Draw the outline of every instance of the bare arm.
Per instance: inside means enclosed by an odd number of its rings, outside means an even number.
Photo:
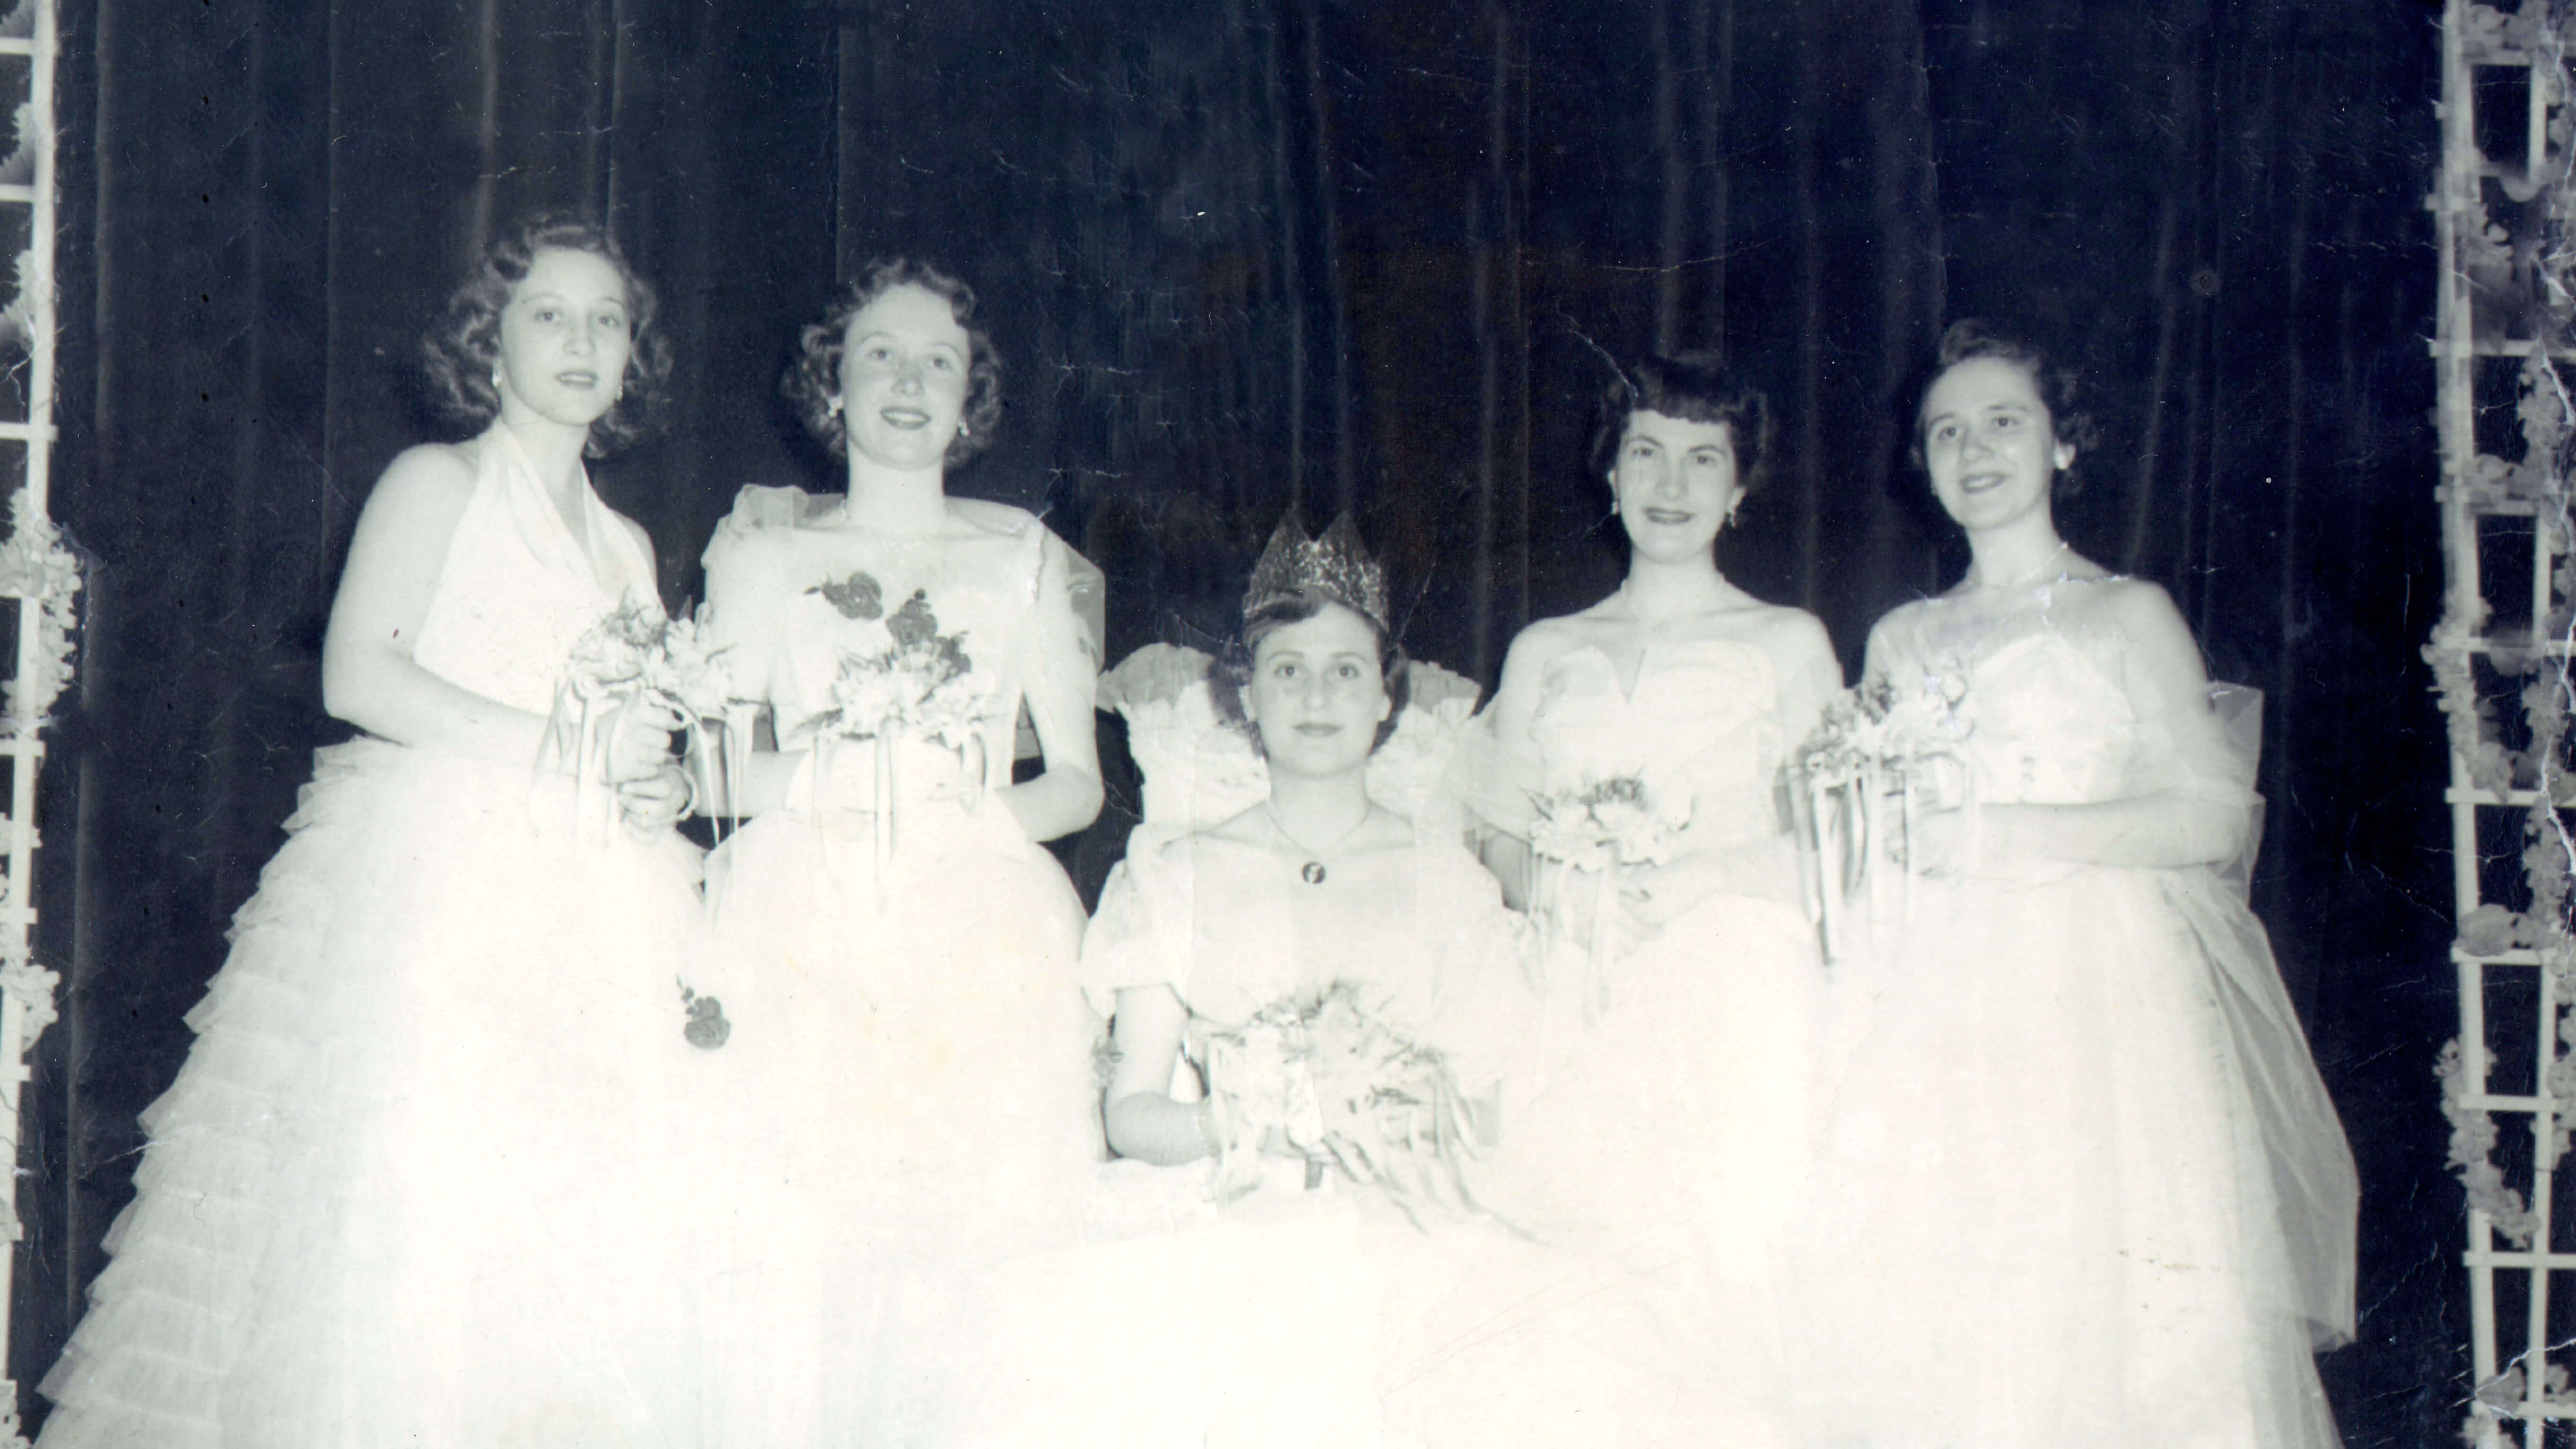
[[[538,758],[546,720],[462,688],[416,664],[414,651],[452,541],[475,484],[474,468],[453,447],[425,446],[408,449],[385,471],[362,512],[327,630],[323,653],[324,704],[332,715],[387,740],[495,761],[528,762]]]
[[[1534,758],[1538,750],[1531,736],[1544,670],[1565,646],[1551,632],[1536,628],[1522,631],[1509,648],[1494,700],[1487,712],[1487,725],[1494,738],[1496,763],[1517,758]],[[1485,821],[1479,833],[1479,856],[1499,882],[1505,903],[1515,910],[1527,911],[1535,885],[1535,856],[1526,838],[1495,822]]]
[[[1182,1165],[1208,1156],[1216,1138],[1210,1102],[1182,1103],[1169,1096],[1169,1085],[1181,1058],[1181,1047],[1188,1016],[1187,1008],[1168,985],[1120,989],[1111,1036],[1117,1056],[1106,1095],[1105,1126],[1110,1145],[1119,1155],[1160,1165]]]
[[[1804,895],[1795,838],[1785,830],[1768,838],[1693,850],[1685,831],[1683,855],[1665,866],[1634,873],[1631,902],[1648,922],[1661,925],[1718,893],[1780,901],[1795,906],[1803,905]],[[1764,643],[1778,683],[1778,704],[1784,769],[1788,768],[1800,744],[1814,731],[1830,698],[1842,689],[1841,667],[1821,624],[1803,611],[1788,610],[1777,632]]]

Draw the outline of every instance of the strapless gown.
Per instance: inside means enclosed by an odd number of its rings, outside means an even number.
[[[1490,1176],[1498,1211],[1531,1228],[1550,1254],[1499,1251],[1464,1283],[1452,1322],[1481,1294],[1486,1332],[1424,1364],[1411,1421],[1427,1443],[1493,1445],[1783,1443],[1787,1371],[1778,1324],[1788,1307],[1777,1263],[1811,1140],[1826,985],[1814,931],[1802,911],[1784,901],[1712,895],[1633,950],[1584,930],[1582,908],[1617,890],[1605,873],[1542,857],[1535,913],[1546,1002],[1536,1048],[1506,1104],[1503,1151]],[[1631,777],[1701,840],[1722,846],[1777,840],[1782,830],[1777,788],[1785,741],[1772,656],[1748,644],[1715,639],[1650,646],[1629,689],[1601,649],[1581,646],[1554,659],[1544,674],[1527,749],[1495,751],[1472,795],[1479,816],[1526,836],[1536,800]]]

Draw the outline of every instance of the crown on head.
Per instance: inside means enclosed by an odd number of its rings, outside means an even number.
[[[1382,629],[1390,628],[1387,586],[1383,567],[1369,556],[1351,516],[1345,512],[1319,535],[1308,539],[1299,515],[1293,509],[1275,530],[1252,573],[1243,608],[1247,618],[1265,606],[1298,596],[1310,589],[1365,616]]]

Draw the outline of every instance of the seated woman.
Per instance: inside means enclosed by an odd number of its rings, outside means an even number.
[[[1513,917],[1492,879],[1452,836],[1426,831],[1369,796],[1368,767],[1405,705],[1407,666],[1387,627],[1383,577],[1345,520],[1311,543],[1281,530],[1252,578],[1244,647],[1218,666],[1217,702],[1250,731],[1268,765],[1267,797],[1209,829],[1138,845],[1109,883],[1083,947],[1084,984],[1116,1005],[1104,1114],[1116,1165],[1097,1210],[1126,1218],[1082,1248],[1013,1265],[986,1360],[996,1366],[971,1443],[1344,1445],[1376,1442],[1378,1379],[1407,1316],[1399,1301],[1435,1277],[1432,1227],[1473,1216],[1465,1177],[1520,1007],[1529,1001]]]

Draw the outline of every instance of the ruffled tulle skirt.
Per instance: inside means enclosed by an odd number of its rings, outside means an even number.
[[[709,1209],[722,1288],[710,1328],[719,1428],[710,1442],[743,1446],[884,1446],[949,1444],[953,1386],[980,1370],[965,1355],[977,1335],[977,1276],[987,1264],[1040,1247],[1097,1175],[1106,1154],[1098,1119],[1097,1023],[1074,981],[1084,912],[1058,864],[989,796],[972,809],[959,800],[921,799],[900,809],[889,852],[868,815],[780,811],[751,822],[711,856],[704,970],[735,1028],[724,1052],[728,1194]]]
[[[694,852],[673,837],[644,846],[602,821],[577,819],[569,789],[534,788],[527,772],[364,740],[322,751],[285,845],[236,919],[232,954],[189,1021],[199,1036],[177,1081],[143,1118],[151,1139],[88,1314],[43,1389],[58,1402],[42,1442],[62,1446],[682,1445],[695,1442],[693,1299],[684,1267],[684,1194],[707,1152],[680,1113],[708,1064],[682,1039],[678,956],[696,909]]]
[[[1856,964],[1845,1083],[1834,1097],[1790,1269],[1810,1300],[1795,1321],[1803,1444],[1891,1449],[2149,1449],[2319,1449],[2339,1443],[2316,1379],[2256,1112],[2218,1000],[2226,974],[2171,892],[2216,889],[2201,873],[2085,869],[2026,881],[1918,882],[1911,920],[1881,925],[1877,964]],[[2340,1138],[2314,1144],[2319,1160],[2342,1161]],[[2253,929],[2230,933],[2242,951],[2264,950]],[[2269,957],[2237,966],[2270,979]]]
[[[1536,1242],[1453,1243],[1472,1260],[1439,1271],[1450,1298],[1416,1329],[1422,1354],[1397,1402],[1414,1437],[1430,1445],[1780,1444],[1786,1368],[1777,1329],[1788,1299],[1776,1264],[1811,1136],[1824,988],[1811,928],[1796,912],[1773,902],[1718,896],[1664,927],[1653,941],[1596,966],[1585,947],[1558,937],[1542,946],[1547,1001],[1536,1052],[1505,1104],[1502,1151],[1487,1175],[1489,1202]]]

